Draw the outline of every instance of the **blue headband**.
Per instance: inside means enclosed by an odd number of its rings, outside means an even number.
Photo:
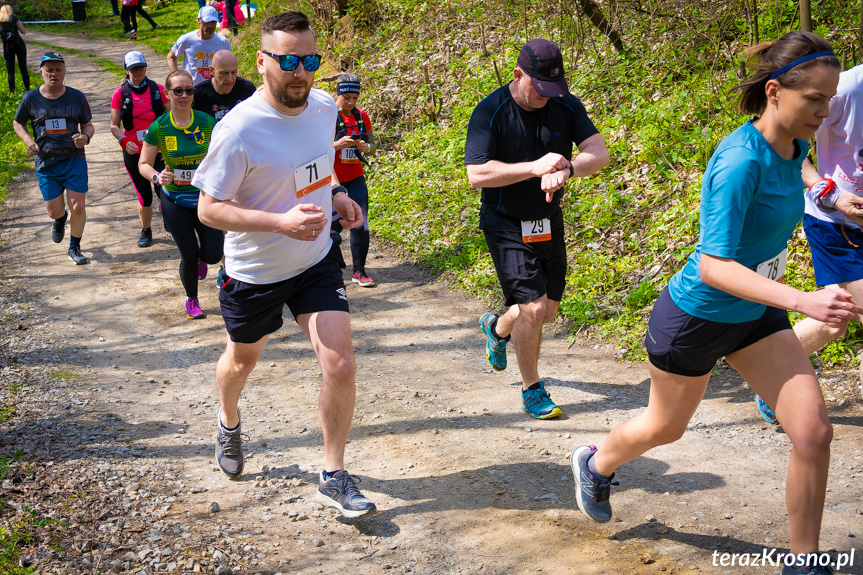
[[[797,59],[779,69],[772,73],[769,79],[771,80],[776,78],[793,68],[801,64],[813,59],[824,56],[836,56],[832,51],[820,51]]]
[[[359,82],[338,82],[336,85],[336,91],[337,95],[342,95],[346,93],[354,93],[359,94],[361,86]]]

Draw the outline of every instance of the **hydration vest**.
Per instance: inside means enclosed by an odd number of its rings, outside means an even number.
[[[131,95],[133,90],[132,85],[126,80],[121,87],[121,117],[123,128],[128,131],[133,131],[133,103]],[[165,113],[165,109],[161,94],[157,84],[149,79],[145,79],[146,85],[150,93],[152,108],[156,119]],[[142,89],[138,89],[135,93],[141,93]]]

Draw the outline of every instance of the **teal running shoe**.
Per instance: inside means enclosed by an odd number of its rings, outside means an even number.
[[[492,322],[498,317],[494,314],[490,313],[484,313],[480,319],[480,325],[482,332],[487,336],[486,349],[486,355],[490,365],[496,371],[501,371],[505,370],[507,366],[506,351],[506,344],[509,338],[505,339],[499,339],[494,333],[492,329]]]
[[[557,417],[561,415],[562,411],[551,399],[549,393],[545,390],[544,381],[539,381],[539,388],[533,390],[529,389],[522,392],[522,410],[537,419],[549,419]]]
[[[588,460],[593,456],[597,449],[594,445],[578,447],[570,456],[571,466],[575,481],[575,492],[578,508],[589,518],[597,522],[609,522],[612,516],[612,510],[609,500],[611,486],[619,483],[613,482],[614,474],[607,478],[603,478],[593,475],[588,468]]]
[[[759,395],[756,395],[756,405],[759,412],[766,421],[772,425],[778,425],[779,423],[777,418],[775,414]]]

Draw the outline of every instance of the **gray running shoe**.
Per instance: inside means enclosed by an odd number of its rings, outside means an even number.
[[[358,518],[370,516],[377,513],[377,509],[374,503],[363,495],[355,484],[361,481],[358,477],[352,476],[345,470],[341,470],[332,475],[329,480],[324,481],[322,471],[319,477],[319,489],[315,496],[315,500],[323,505],[338,509],[346,518]]]
[[[598,449],[594,445],[578,447],[570,456],[572,470],[574,475],[576,500],[579,509],[588,517],[597,522],[609,522],[612,516],[612,509],[609,501],[610,487],[619,483],[613,481],[614,474],[607,478],[598,477],[592,474],[588,467],[588,461]]]
[[[69,247],[68,253],[69,259],[73,261],[77,265],[81,265],[88,264],[90,260],[83,255],[79,246],[77,247]]]
[[[238,479],[242,474],[244,466],[244,457],[242,449],[242,445],[243,437],[241,431],[241,422],[235,431],[229,432],[225,432],[222,426],[217,419],[217,433],[215,451],[215,458],[220,468],[230,479]]]
[[[61,243],[65,235],[65,227],[67,220],[68,216],[68,212],[64,210],[64,214],[61,218],[55,219],[52,225],[52,239],[54,243]]]

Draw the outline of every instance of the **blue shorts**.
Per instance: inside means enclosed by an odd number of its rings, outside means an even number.
[[[706,320],[688,314],[675,304],[666,288],[655,302],[644,341],[650,363],[659,369],[669,373],[691,377],[696,377],[708,374],[720,358],[749,346],[777,332],[792,328],[786,310],[768,307],[761,318],[743,323],[723,323]]]
[[[235,342],[252,344],[282,327],[282,313],[284,306],[288,306],[295,319],[299,315],[327,311],[339,311],[350,312],[341,270],[345,267],[338,241],[334,241],[329,253],[319,262],[295,277],[271,284],[251,284],[231,278],[226,279],[219,296],[221,311],[230,339]]]
[[[88,175],[86,159],[76,156],[69,158],[42,168],[36,171],[41,192],[44,200],[49,201],[61,196],[65,189],[79,193],[86,193],[88,189]]]
[[[855,281],[863,279],[863,233],[860,229],[848,225],[843,226],[827,221],[823,221],[808,214],[804,214],[803,222],[806,235],[810,247],[817,286],[824,286]],[[851,242],[859,246],[854,247]]]

